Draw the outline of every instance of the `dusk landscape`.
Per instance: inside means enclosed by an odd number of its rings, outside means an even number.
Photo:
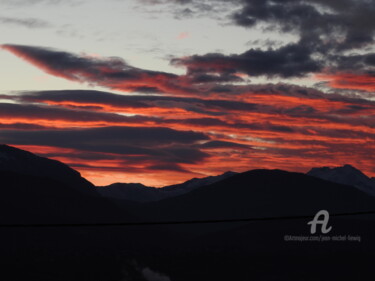
[[[373,280],[372,264],[375,249],[375,0],[200,0],[0,0],[0,188],[0,215],[1,260],[7,280],[136,280],[159,281],[192,280],[299,280]]]

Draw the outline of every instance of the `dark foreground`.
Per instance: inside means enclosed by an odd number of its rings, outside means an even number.
[[[284,241],[284,235],[303,236],[312,236],[306,219],[281,220],[250,223],[235,223],[163,226],[68,227],[18,228],[1,228],[1,268],[2,280],[75,280],[79,281],[92,280],[163,280],[170,281],[183,280],[294,280],[298,281],[323,280],[374,280],[373,274],[375,251],[375,232],[374,217],[355,216],[342,218],[331,218],[328,224],[333,227],[332,231],[324,236],[360,236],[361,241],[299,242]]]

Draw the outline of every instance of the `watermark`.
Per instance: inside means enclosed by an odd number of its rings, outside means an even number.
[[[337,235],[333,236],[317,235],[307,236],[285,235],[284,237],[284,241],[289,242],[361,242],[361,236],[357,235]]]
[[[332,229],[332,227],[327,228],[328,223],[329,219],[329,215],[328,211],[324,210],[322,210],[317,213],[312,221],[308,222],[308,225],[311,225],[311,234],[315,234],[316,232],[316,230],[317,224],[321,224],[321,232],[324,234],[329,233]],[[321,216],[323,216],[323,220],[319,220],[320,215]]]
[[[313,235],[284,235],[284,241],[289,242],[361,242],[362,240],[361,236],[357,235],[329,235],[331,236],[325,235],[332,231],[333,226],[329,226],[329,220],[330,216],[328,210],[321,210],[317,212],[313,219],[306,224],[310,226],[310,233]],[[318,226],[320,226],[320,233],[318,233]]]

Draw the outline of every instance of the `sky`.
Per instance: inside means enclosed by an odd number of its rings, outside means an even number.
[[[118,182],[137,182],[157,187],[184,181],[194,177],[217,175],[229,170],[240,172],[261,168],[305,172],[314,167],[350,164],[375,177],[375,17],[375,0],[369,0],[159,0],[0,0],[0,142],[66,163],[98,186]]]

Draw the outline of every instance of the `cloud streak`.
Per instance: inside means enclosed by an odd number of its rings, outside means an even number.
[[[92,57],[84,55],[77,55],[62,51],[47,48],[16,45],[11,45],[2,45],[1,48],[8,51],[25,60],[49,74],[69,80],[82,83],[85,82],[90,84],[128,92],[139,91],[169,93],[169,92],[186,94],[194,90],[191,88],[185,89],[183,81],[176,75],[168,73],[140,69],[129,65],[125,61],[120,58],[114,57],[104,58]]]
[[[153,185],[178,181],[197,175],[196,173],[217,174],[226,170],[229,165],[238,171],[261,167],[265,168],[276,167],[304,171],[315,161],[331,163],[353,163],[369,173],[373,159],[369,157],[363,162],[363,155],[374,148],[375,130],[375,103],[367,100],[332,94],[328,95],[313,89],[284,85],[264,85],[249,89],[242,89],[238,100],[151,95],[122,95],[98,91],[73,90],[28,92],[0,96],[3,100],[10,99],[14,104],[0,104],[0,122],[2,129],[0,141],[30,149],[43,155],[67,162],[98,183],[104,180],[96,178],[99,171],[112,176],[122,174],[134,178],[136,174],[150,173]],[[349,156],[341,151],[358,150]],[[37,147],[51,147],[47,153]]]

